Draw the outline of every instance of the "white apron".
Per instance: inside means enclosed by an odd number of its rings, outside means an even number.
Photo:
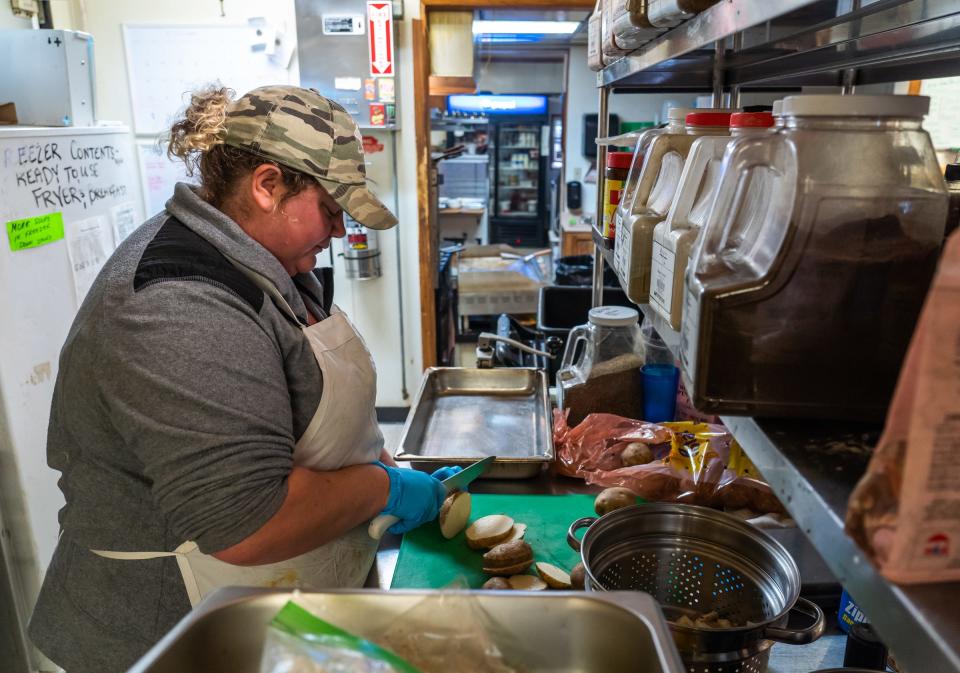
[[[376,372],[372,358],[362,339],[346,315],[334,304],[330,317],[302,328],[322,372],[323,390],[319,405],[306,430],[295,445],[294,464],[320,471],[332,471],[351,465],[371,463],[377,460],[383,447],[383,437],[376,419]],[[227,586],[248,586],[314,589],[362,586],[374,561],[378,543],[367,534],[367,525],[360,525],[332,542],[287,561],[257,566],[232,565],[200,552],[195,542],[187,540],[171,552],[124,552],[91,550],[98,555],[115,560],[144,560],[171,556],[176,558],[191,605],[195,607],[201,599],[216,588]],[[267,278],[234,261],[234,265],[276,301],[277,306],[295,322],[300,322],[275,285]]]

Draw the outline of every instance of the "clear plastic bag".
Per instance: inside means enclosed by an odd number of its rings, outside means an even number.
[[[769,486],[758,478],[737,447],[732,451],[733,439],[723,426],[687,422],[654,424],[607,414],[590,414],[576,427],[568,427],[566,411],[554,410],[555,470],[561,475],[583,478],[587,483],[607,487],[619,486],[627,488],[648,501],[672,501],[728,509],[749,509],[758,513],[782,512],[783,508]],[[649,448],[647,464],[624,465],[623,453],[632,444],[644,444]],[[731,454],[737,457],[735,464],[729,465]]]
[[[261,673],[423,673],[396,655],[370,642],[326,622],[290,600],[270,622],[261,661]]]
[[[448,673],[452,671],[469,671],[473,673],[524,673],[514,662],[534,661],[533,654],[514,633],[490,615],[476,596],[466,591],[467,585],[465,579],[428,595],[403,612],[343,610],[336,594],[303,594],[295,599],[311,611],[289,602],[271,623],[260,673],[316,673],[334,671],[373,673]],[[310,611],[337,622],[334,626],[315,616]],[[350,629],[355,635],[348,634],[342,629]]]
[[[418,666],[422,673],[448,673],[452,671],[469,671],[473,673],[522,673],[522,669],[515,668],[508,664],[505,651],[509,649],[514,659],[521,660],[523,648],[516,638],[490,616],[475,596],[465,592],[442,591],[437,594],[426,598],[401,615],[383,633],[373,636],[375,640]]]

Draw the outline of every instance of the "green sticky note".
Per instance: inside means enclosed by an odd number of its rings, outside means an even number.
[[[64,229],[62,213],[57,212],[44,215],[6,222],[6,228],[11,252],[41,246],[64,238]]]

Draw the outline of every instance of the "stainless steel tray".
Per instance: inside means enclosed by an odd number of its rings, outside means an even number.
[[[490,617],[514,637],[510,641],[523,644],[523,652],[511,651],[511,642],[498,642],[507,660],[528,673],[609,673],[616,670],[638,673],[682,673],[684,669],[660,609],[648,595],[640,592],[612,592],[588,595],[581,592],[478,592],[452,592],[474,594]],[[180,622],[127,673],[258,673],[267,624],[292,595],[291,591],[233,587],[215,592]],[[430,591],[347,591],[301,592],[297,601],[330,622],[361,635],[380,632],[421,601],[438,593]]]
[[[498,457],[483,478],[527,478],[536,476],[554,457],[547,375],[544,371],[530,368],[498,368],[488,369],[437,367],[425,370],[415,402],[408,416],[395,456],[396,461],[409,461],[415,469],[430,470],[449,465],[466,466],[481,458],[493,455]]]

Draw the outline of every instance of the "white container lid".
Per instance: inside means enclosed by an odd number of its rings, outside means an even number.
[[[684,122],[687,114],[695,112],[698,113],[722,112],[727,112],[731,113],[740,111],[739,109],[723,108],[709,108],[673,107],[668,110],[667,121],[675,121]]]
[[[774,117],[778,117],[782,115],[782,111],[783,107],[784,99],[778,99],[773,102],[772,107],[772,114]]]
[[[639,319],[639,314],[637,310],[632,308],[620,306],[615,306],[611,305],[592,308],[587,315],[590,323],[600,326],[608,326],[612,327],[636,325]]]
[[[681,107],[673,107],[668,110],[667,119],[669,121],[676,121],[683,122],[685,119],[688,113],[695,110],[695,108]]]
[[[930,98],[926,96],[900,95],[803,95],[785,97],[782,107],[782,116],[846,116],[869,117],[903,117],[922,118],[929,110]]]

